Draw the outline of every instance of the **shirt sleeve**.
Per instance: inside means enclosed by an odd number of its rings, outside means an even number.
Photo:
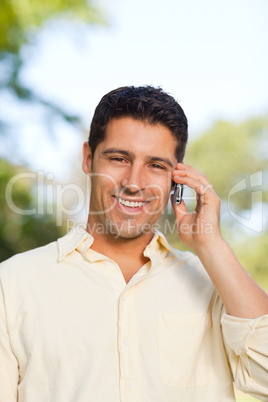
[[[268,315],[263,316],[256,319],[247,319],[230,316],[225,312],[222,316],[221,321],[224,340],[228,357],[236,387],[242,391],[251,395],[261,400],[267,400],[268,392]]]
[[[3,293],[0,281],[0,401],[16,402],[17,400],[18,375],[18,363],[16,358],[12,351],[8,334],[6,322],[6,318]]]

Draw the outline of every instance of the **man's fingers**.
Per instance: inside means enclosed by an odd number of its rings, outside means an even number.
[[[188,214],[184,200],[182,200],[181,204],[177,205],[174,204],[174,194],[171,195],[171,200],[175,215],[176,221],[178,224],[184,216]]]
[[[212,186],[206,176],[200,173],[200,172],[193,168],[189,166],[181,164],[178,164],[179,169],[175,169],[173,172],[173,180],[178,183],[185,184],[189,187],[193,188],[198,194],[203,195],[207,190],[212,188]]]
[[[176,183],[178,182],[178,183],[186,185],[194,190],[199,196],[203,196],[204,195],[209,191],[213,193],[214,193],[213,186],[207,180],[198,178],[199,179],[183,176],[174,176],[173,178]]]

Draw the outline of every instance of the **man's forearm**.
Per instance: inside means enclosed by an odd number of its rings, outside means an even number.
[[[230,247],[223,239],[219,239],[212,244],[204,244],[195,250],[198,256],[208,273],[214,285],[220,296],[228,314],[243,318],[256,318],[263,315],[268,314],[268,296],[256,283],[243,268],[236,258]]]

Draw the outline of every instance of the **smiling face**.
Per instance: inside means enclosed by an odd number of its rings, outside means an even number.
[[[84,152],[83,169],[91,178],[91,189],[88,225],[95,234],[97,230],[105,235],[127,239],[131,239],[151,233],[154,224],[164,211],[169,197],[171,186],[171,174],[177,163],[175,153],[177,142],[169,129],[160,124],[154,125],[127,117],[112,119],[107,126],[105,139],[97,147],[92,161],[91,153],[88,143],[84,143]]]

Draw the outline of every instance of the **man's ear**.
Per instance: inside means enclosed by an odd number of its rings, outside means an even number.
[[[91,173],[92,158],[92,154],[91,149],[88,143],[89,142],[84,142],[83,147],[83,155],[82,170],[88,175],[92,174]]]

